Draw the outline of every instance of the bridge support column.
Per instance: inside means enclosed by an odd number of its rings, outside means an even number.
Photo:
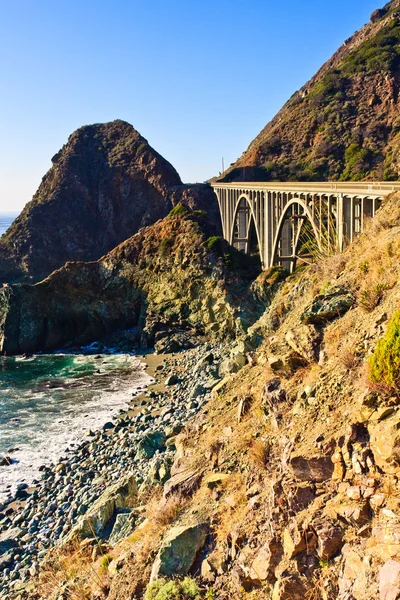
[[[344,247],[344,199],[343,194],[338,194],[337,199],[337,212],[336,221],[337,239],[338,247],[339,251],[343,251]]]

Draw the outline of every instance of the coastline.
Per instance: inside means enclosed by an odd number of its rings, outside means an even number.
[[[43,466],[42,478],[36,487],[21,486],[19,493],[21,497],[1,507],[0,518],[0,598],[24,597],[34,589],[32,578],[39,572],[40,564],[50,549],[61,542],[85,513],[110,485],[114,484],[130,471],[134,474],[139,490],[168,476],[173,460],[175,449],[173,438],[201,408],[208,399],[214,383],[206,383],[202,371],[198,366],[202,359],[212,351],[218,354],[218,349],[208,344],[173,355],[149,354],[136,355],[142,364],[144,372],[155,380],[130,399],[128,410],[122,410],[108,422],[60,459],[54,466]],[[169,376],[171,385],[165,385]]]

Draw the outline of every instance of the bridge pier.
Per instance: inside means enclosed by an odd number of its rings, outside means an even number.
[[[263,269],[279,264],[292,271],[299,259],[298,251],[305,246],[315,244],[321,252],[340,251],[362,233],[369,218],[373,217],[385,196],[395,191],[400,191],[400,183],[385,182],[381,183],[350,182],[346,183],[305,183],[301,182],[279,183],[275,182],[223,183],[217,181],[212,184],[219,203],[224,238],[232,245],[247,253],[258,251]],[[312,236],[313,240],[308,240],[307,236]]]

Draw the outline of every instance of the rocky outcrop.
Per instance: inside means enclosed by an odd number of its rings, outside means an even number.
[[[209,185],[183,186],[178,173],[129,123],[118,120],[113,122],[82,127],[73,133],[66,144],[52,159],[53,165],[44,177],[36,193],[0,241],[0,282],[20,279],[37,281],[64,265],[66,261],[89,261],[97,259],[134,234],[142,227],[149,225],[166,216],[173,206],[179,202],[211,212],[210,228],[218,235],[220,230],[217,201]]]
[[[178,329],[187,333],[232,336],[242,333],[264,311],[265,303],[254,297],[249,282],[245,278],[253,275],[246,267],[246,256],[227,248],[231,266],[224,265],[224,258],[209,250],[202,230],[203,214],[180,207],[177,213],[141,231],[95,263],[70,262],[43,281],[33,286],[27,284],[5,285],[0,289],[0,350],[9,354],[46,350],[62,346],[88,343],[118,329],[138,326],[137,341],[146,347],[150,347]],[[238,262],[239,270],[235,270],[234,261]]]

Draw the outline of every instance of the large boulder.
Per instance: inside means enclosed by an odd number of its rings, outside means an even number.
[[[131,508],[137,504],[137,499],[138,491],[134,474],[128,474],[115,484],[107,488],[104,492],[78,521],[69,534],[63,541],[64,545],[74,538],[82,539],[95,536],[100,538],[103,537],[106,530],[112,526],[117,514],[117,510]]]
[[[347,312],[355,304],[355,299],[351,292],[342,286],[334,286],[315,296],[312,302],[304,310],[301,318],[305,324],[323,325],[337,318]]]
[[[155,580],[163,576],[169,577],[176,576],[183,576],[187,574],[192,566],[199,551],[204,546],[209,529],[208,523],[199,523],[192,525],[185,525],[172,528],[164,539],[152,568],[151,581]]]
[[[370,425],[368,428],[370,435],[370,448],[373,453],[375,462],[384,472],[397,472],[400,468],[400,413],[396,412],[376,425]]]

